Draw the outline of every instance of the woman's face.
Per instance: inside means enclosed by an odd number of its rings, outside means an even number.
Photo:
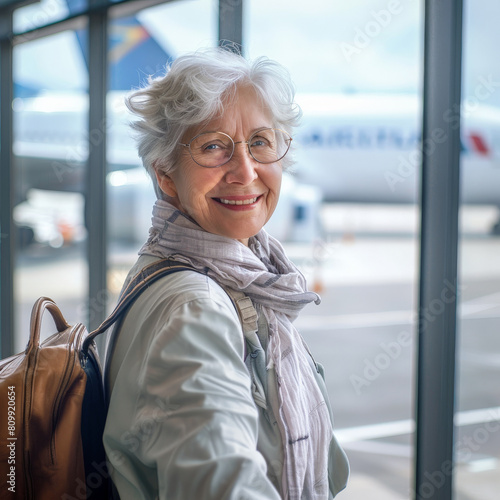
[[[211,233],[236,239],[247,245],[248,238],[258,233],[271,216],[278,202],[282,176],[282,169],[280,163],[262,164],[255,161],[250,155],[246,144],[236,144],[233,156],[229,162],[217,168],[205,168],[194,162],[189,153],[188,148],[184,147],[177,168],[167,176],[157,171],[158,182],[162,190],[173,199],[173,204],[179,209],[193,218],[202,228]],[[219,131],[228,134],[235,141],[247,141],[253,133],[260,129],[273,127],[272,120],[252,88],[243,88],[238,90],[236,97],[233,102],[225,107],[223,115],[209,122],[206,126],[193,128],[183,138],[183,142],[187,143],[199,133]],[[233,205],[234,201],[244,203]]]

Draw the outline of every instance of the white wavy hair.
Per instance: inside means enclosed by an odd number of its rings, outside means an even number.
[[[158,197],[164,197],[156,182],[155,167],[167,174],[176,168],[179,152],[178,144],[188,128],[202,124],[223,113],[225,104],[233,98],[239,86],[252,87],[270,112],[274,127],[282,129],[291,134],[294,127],[298,125],[302,113],[299,106],[294,102],[295,90],[288,71],[278,63],[266,57],[260,57],[253,61],[248,61],[242,56],[223,48],[213,48],[181,56],[166,68],[166,74],[158,78],[149,78],[147,86],[132,93],[126,98],[126,105],[139,119],[131,124],[136,134],[139,155],[153,182]],[[294,162],[290,152],[282,161],[283,169],[287,168]]]

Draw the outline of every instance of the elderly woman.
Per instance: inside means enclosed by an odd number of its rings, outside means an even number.
[[[331,499],[346,486],[348,463],[332,432],[332,415],[321,367],[315,362],[293,323],[303,306],[320,298],[307,290],[303,276],[286,256],[280,244],[262,229],[277,206],[283,169],[290,163],[291,130],[300,117],[288,73],[278,64],[263,57],[250,64],[243,57],[221,49],[178,57],[165,75],[130,96],[128,106],[140,119],[132,125],[138,133],[139,155],[152,178],[157,196],[149,238],[129,276],[159,259],[168,257],[188,264],[195,269],[168,275],[149,287],[133,305],[119,329],[106,371],[110,394],[104,441],[115,487],[122,499],[219,500]],[[257,318],[252,328],[244,328],[230,295],[250,298]]]

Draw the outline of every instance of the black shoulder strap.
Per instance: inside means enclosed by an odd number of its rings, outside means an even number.
[[[166,275],[185,270],[190,270],[204,274],[189,265],[170,259],[162,259],[151,264],[145,267],[138,273],[134,277],[126,288],[122,293],[120,300],[113,311],[101,325],[87,336],[82,345],[82,356],[85,358],[88,354],[89,347],[95,338],[114,324],[128,309],[139,296],[142,292],[156,281]]]
[[[204,274],[204,273],[187,264],[183,263],[168,258],[156,261],[145,267],[135,275],[121,295],[121,299],[113,311],[101,325],[87,336],[82,345],[82,355],[84,360],[88,355],[88,348],[96,337],[111,327],[116,321],[120,319],[123,315],[144,290],[150,286],[159,279],[169,274],[181,271],[189,270]],[[222,286],[230,298],[236,310],[242,325],[244,333],[257,330],[257,313],[250,298],[246,296],[243,292],[238,291]]]

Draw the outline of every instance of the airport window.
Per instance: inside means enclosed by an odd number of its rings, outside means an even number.
[[[109,308],[113,306],[128,271],[137,258],[137,252],[146,241],[151,221],[151,212],[155,197],[151,181],[140,161],[129,124],[134,118],[127,110],[124,103],[125,95],[132,89],[141,87],[147,80],[164,74],[166,65],[183,52],[216,45],[217,5],[213,0],[197,0],[188,2],[171,2],[142,10],[126,17],[115,17],[112,10],[109,28],[109,89],[107,98],[109,122],[107,152],[108,244],[108,276]],[[132,32],[142,34],[136,37],[137,42],[133,47],[125,45]]]
[[[252,59],[263,55],[278,60],[290,70],[304,115],[294,140],[296,147],[294,172],[284,177],[279,207],[266,228],[284,242],[285,250],[304,272],[312,288],[323,296],[321,306],[309,305],[296,323],[324,367],[334,411],[336,432],[351,461],[351,480],[341,499],[494,500],[500,485],[500,406],[496,384],[500,371],[498,331],[500,326],[499,201],[500,171],[496,149],[500,144],[500,77],[495,50],[500,42],[496,21],[500,12],[495,0],[465,2],[463,29],[462,105],[451,107],[443,120],[457,128],[462,118],[458,282],[446,282],[427,309],[419,308],[419,251],[424,240],[418,206],[422,157],[432,158],[436,147],[447,140],[436,130],[421,144],[424,103],[424,8],[430,0],[358,0],[343,4],[326,0],[247,0],[243,4],[243,53]],[[30,310],[35,299],[46,294],[60,304],[70,323],[98,321],[113,304],[126,274],[147,235],[154,192],[138,158],[128,124],[132,118],[124,106],[124,93],[162,72],[166,63],[184,52],[217,44],[219,19],[242,3],[230,0],[187,0],[138,2],[102,0],[101,9],[90,12],[87,0],[41,0],[14,10],[9,32],[9,0],[0,1],[3,19],[0,24],[2,128],[12,108],[13,159],[6,161],[7,134],[2,133],[1,237],[1,293],[2,357],[25,348]],[[415,419],[417,325],[423,316],[430,325],[452,301],[458,304],[455,420],[453,492],[444,491],[452,469],[420,470],[420,490],[416,492],[418,434]],[[87,163],[95,145],[106,143],[106,159],[99,166],[106,189],[96,197],[107,202],[107,235],[103,242],[90,233],[84,207],[89,188]],[[106,122],[89,132],[92,99],[98,92],[89,82],[88,34],[94,16],[104,23],[107,40],[106,57],[94,57],[94,85],[103,75]],[[101,288],[91,285],[89,241],[107,257]],[[7,297],[14,293],[14,342],[6,341],[11,320]],[[15,249],[5,240],[11,207],[16,235]],[[6,82],[10,61],[6,54],[12,55],[13,100]],[[11,173],[15,181],[8,204],[5,184]],[[8,262],[14,263],[12,291],[5,270]],[[438,380],[448,394],[453,394],[453,380]],[[219,33],[238,32],[228,20]],[[450,11],[461,2],[440,1]],[[424,198],[436,197],[424,184]],[[426,243],[441,241],[435,233]]]
[[[297,214],[286,248],[322,293],[322,305],[310,305],[298,320],[301,331],[326,369],[327,384],[334,409],[337,431],[351,461],[350,485],[340,496],[346,499],[372,498],[383,499],[407,498],[412,478],[413,436],[413,388],[418,246],[418,165],[411,163],[420,133],[421,99],[420,95],[422,23],[420,2],[389,3],[382,1],[339,3],[316,0],[309,2],[268,2],[258,0],[245,3],[244,20],[244,49],[250,57],[266,55],[285,63],[297,86],[297,101],[303,109],[302,125],[297,132],[296,164],[291,182],[304,194],[303,205],[310,210],[320,206],[321,226],[314,229],[305,212]],[[394,182],[402,167],[407,173],[401,182]]]
[[[87,269],[85,246],[86,234],[84,215],[85,167],[88,154],[88,119],[87,67],[78,39],[85,31],[66,30],[56,34],[16,45],[13,52],[14,78],[14,92],[13,111],[14,118],[13,167],[16,176],[14,218],[19,237],[15,265],[16,328],[15,351],[20,352],[26,345],[31,307],[38,296],[49,296],[62,305],[71,323],[86,320]]]
[[[500,119],[500,93],[498,89],[500,74],[494,47],[500,43],[500,37],[494,19],[500,15],[500,5],[483,1],[479,2],[466,2],[464,10],[463,75],[462,101],[462,127],[460,232],[458,344],[457,370],[458,384],[455,419],[457,427],[455,439],[455,486],[457,500],[475,499],[494,500],[500,487],[500,404],[496,382],[500,377],[500,341],[498,335],[500,328],[500,243],[499,233],[500,169],[495,155]],[[489,16],[482,16],[481,9],[487,5],[490,10]],[[482,34],[480,44],[476,36],[479,30]]]

